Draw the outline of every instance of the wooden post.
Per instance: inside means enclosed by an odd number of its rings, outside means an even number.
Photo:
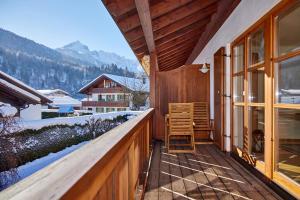
[[[158,70],[157,55],[155,51],[153,51],[150,55],[150,107],[156,109],[154,110],[153,121],[153,125],[152,129],[153,131],[152,135],[155,139],[157,137],[158,133],[158,110],[158,82],[157,84],[158,79],[157,74]]]
[[[272,95],[273,97],[272,90],[272,70],[271,61],[272,37],[269,37],[271,29],[271,21],[269,18],[266,23],[265,33],[266,37],[265,46],[266,46],[265,51],[265,123],[265,145],[264,149],[265,159],[265,174],[268,178],[272,178],[273,174],[273,137],[272,132],[273,134],[272,127],[272,112],[273,100]]]

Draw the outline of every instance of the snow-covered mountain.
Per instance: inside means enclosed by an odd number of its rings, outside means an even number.
[[[90,50],[79,42],[72,44],[63,49],[71,49],[69,50],[75,54],[70,56],[23,37],[17,35],[9,31],[0,28],[0,70],[20,80],[34,88],[39,89],[62,89],[73,95],[74,97],[81,98],[82,96],[77,91],[86,84],[103,73],[106,73],[131,77],[133,77],[137,74],[128,70],[135,69],[128,65],[128,69],[121,67],[115,64],[106,64],[107,62],[112,63],[116,61],[111,61],[103,55],[103,61],[94,58],[93,54],[90,55]],[[81,57],[76,57],[77,53],[79,55],[86,55]],[[90,59],[98,63],[91,63]],[[123,63],[128,62],[124,58]],[[100,56],[100,52],[95,57]]]
[[[127,68],[130,71],[134,72],[138,72],[142,70],[142,69],[138,61],[125,58],[115,53],[106,52],[101,50],[97,51],[91,51],[88,47],[87,45],[83,44],[79,41],[76,41],[57,49],[57,51],[58,51],[64,55],[70,57],[72,57],[86,64],[98,66],[100,66],[104,64],[115,64],[119,67],[123,68]]]

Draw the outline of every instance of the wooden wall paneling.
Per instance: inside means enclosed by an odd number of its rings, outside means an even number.
[[[177,69],[164,72],[158,72],[157,80],[158,82],[159,104],[158,108],[159,112],[157,126],[159,129],[158,135],[155,137],[158,139],[164,139],[164,117],[168,112],[168,103],[188,102],[200,101],[204,101],[209,102],[209,73],[204,74],[199,71],[200,65],[186,65],[188,66],[183,66]]]
[[[129,174],[128,175],[129,170],[128,153],[120,160],[115,169],[115,185],[116,183],[114,190],[115,188],[116,199],[129,200],[129,178],[128,180]]]

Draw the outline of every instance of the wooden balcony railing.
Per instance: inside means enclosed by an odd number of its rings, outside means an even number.
[[[82,101],[82,106],[85,107],[129,107],[129,102],[127,101]]]
[[[94,88],[92,89],[92,93],[124,93],[125,91],[123,88],[119,87],[114,87],[110,88]]]
[[[152,121],[153,109],[149,109],[136,117],[130,120],[106,133],[70,154],[53,163],[29,177],[19,182],[0,193],[0,199],[96,199],[135,199],[136,195],[137,187],[142,188],[145,182],[141,181],[150,157],[150,146],[152,135]]]

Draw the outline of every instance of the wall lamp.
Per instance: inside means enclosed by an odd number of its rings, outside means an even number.
[[[199,71],[205,74],[206,73],[209,71],[210,67],[211,66],[207,63],[204,63],[200,69],[199,67]]]

